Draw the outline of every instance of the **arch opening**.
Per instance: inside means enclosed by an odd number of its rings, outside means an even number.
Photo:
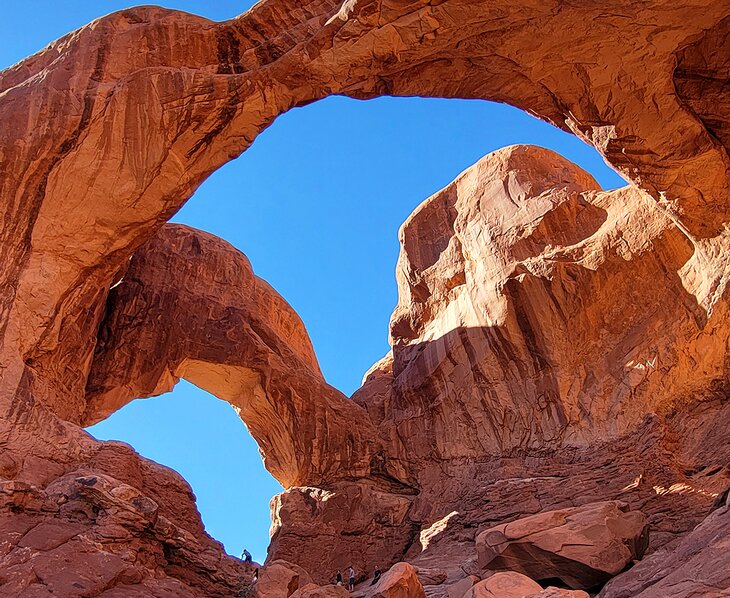
[[[388,318],[396,301],[397,290],[392,272],[399,250],[397,230],[413,209],[484,155],[511,143],[539,144],[563,154],[593,173],[606,190],[626,184],[594,149],[577,138],[512,107],[485,101],[412,98],[384,98],[363,102],[338,96],[285,114],[266,130],[243,156],[218,171],[206,181],[172,221],[208,231],[228,241],[251,257],[255,272],[267,278],[304,319],[327,380],[348,395],[358,388],[363,373],[387,351]],[[130,427],[128,436],[123,426],[147,408],[137,399],[90,429],[129,442],[143,454],[179,470],[200,496],[207,497],[208,487],[225,487],[224,479],[236,474],[216,468],[200,472],[180,464],[180,459],[166,460],[167,448],[138,440],[140,430]],[[195,410],[213,404],[208,394],[185,382],[153,402],[159,426],[175,426],[178,396],[186,413],[191,412],[190,394],[198,394]],[[234,555],[247,544],[247,538],[231,539],[219,523],[220,515],[214,501],[199,500],[199,509],[209,530]],[[268,510],[268,499],[258,494],[250,545],[257,559],[268,536],[260,520],[262,511]],[[234,393],[206,386],[201,368],[188,363],[173,369],[172,374],[192,381],[230,402]],[[259,456],[246,448],[246,459],[267,491],[281,488],[261,466]],[[218,407],[206,416],[205,425],[230,428],[232,412]],[[231,511],[231,529],[248,520]]]
[[[269,500],[283,488],[264,467],[256,443],[230,405],[182,379],[171,392],[158,397],[134,401],[101,422],[86,429],[97,439],[122,441],[131,445],[140,454],[177,471],[192,487],[203,523],[209,534],[223,544],[228,554],[239,557],[245,548],[252,553],[255,562],[265,561],[270,527]]]

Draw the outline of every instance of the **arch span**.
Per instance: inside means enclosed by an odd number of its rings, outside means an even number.
[[[720,234],[727,222],[728,152],[677,92],[674,77],[679,53],[728,16],[723,2],[692,0],[678,5],[661,0],[581,4],[471,0],[265,0],[237,19],[221,23],[158,8],[131,9],[104,17],[0,74],[0,202],[3,212],[0,246],[0,424],[3,514],[24,512],[61,526],[65,535],[81,520],[94,535],[65,545],[71,555],[78,544],[95,555],[92,540],[106,538],[105,514],[122,513],[129,537],[143,538],[154,569],[202,588],[202,595],[229,595],[243,573],[203,533],[184,482],[118,446],[95,443],[74,424],[92,421],[136,391],[140,380],[122,380],[131,390],[117,394],[93,364],[105,347],[96,341],[111,286],[134,269],[127,261],[144,243],[154,243],[159,230],[210,173],[242,152],[282,112],[336,93],[366,99],[381,95],[413,95],[491,99],[516,105],[592,142],[614,166],[658,203],[693,243],[694,254],[684,272],[693,296],[708,314],[724,293],[729,271]],[[276,373],[282,368],[294,377],[286,383],[302,398],[315,387],[324,399],[303,409],[309,424],[325,424],[336,435],[341,418],[358,417],[365,412],[323,386],[303,346],[277,342],[281,329],[247,330],[239,345],[260,368],[252,368],[232,353],[213,369],[204,353],[216,343],[195,345],[180,338],[181,347],[161,357],[162,372],[144,372],[142,393],[162,390],[177,376],[186,376],[247,410],[248,402],[232,395],[227,380],[247,388],[264,412],[275,413],[285,424],[259,440],[281,456],[269,466],[290,484],[336,480],[342,504],[330,499],[338,492],[300,489],[276,507],[283,518],[303,511],[287,507],[299,503],[329,521],[333,509],[348,516],[349,535],[367,534],[374,518],[382,529],[378,541],[387,546],[394,534],[405,542],[390,557],[412,548],[419,524],[410,519],[412,497],[399,472],[386,469],[366,418],[361,436],[343,438],[346,449],[335,458],[299,444],[292,434],[301,421],[285,411],[297,400],[282,389]],[[123,560],[111,558],[96,569],[121,584],[136,580]],[[203,336],[227,335],[226,319],[241,316],[234,308],[221,318],[196,322]],[[356,487],[347,476],[378,473],[378,486]],[[315,519],[299,522],[326,536],[331,530]],[[703,261],[716,260],[706,279],[700,274]],[[707,43],[722,43],[722,36],[710,36]],[[129,298],[146,306],[144,294]],[[373,517],[375,504],[388,509]],[[694,61],[692,49],[682,64]],[[395,485],[401,494],[383,492]]]
[[[673,81],[676,53],[726,16],[722,3],[699,0],[668,8],[663,1],[582,6],[461,0],[428,1],[314,0],[298,3],[267,0],[234,20],[221,23],[155,7],[131,9],[104,17],[2,73],[0,114],[4,154],[0,167],[0,197],[7,213],[1,236],[4,265],[0,274],[3,396],[13,396],[24,378],[42,395],[63,394],[69,398],[53,408],[62,418],[77,421],[84,409],[83,393],[104,294],[129,256],[183,204],[208,174],[240,153],[282,112],[335,93],[365,98],[388,94],[492,99],[513,104],[586,138],[620,171],[671,210],[693,238],[714,236],[725,223],[729,160],[725,150],[677,96]],[[42,296],[34,292],[38,279],[52,277],[55,282]],[[128,53],[130,47],[148,48],[146,52]]]
[[[168,224],[135,253],[121,281],[111,291],[87,387],[86,410],[81,421],[84,426],[98,422],[137,397],[147,397],[169,391],[181,377],[233,405],[260,446],[266,467],[284,487],[321,484],[339,479],[366,477],[379,454],[375,431],[365,411],[324,381],[303,322],[283,298],[263,280],[255,276],[247,257],[216,236],[181,225]]]

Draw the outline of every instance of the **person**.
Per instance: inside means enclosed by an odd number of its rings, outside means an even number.
[[[253,576],[253,581],[254,585],[258,580],[259,576],[259,570],[257,567],[254,571]]]
[[[342,574],[340,570],[337,570],[336,575],[336,585],[341,586],[343,585],[343,578]]]
[[[245,563],[251,563],[252,561],[252,556],[248,550],[244,548],[242,555],[242,559],[243,559]]]
[[[373,579],[370,585],[372,586],[373,585],[377,584],[381,576],[381,572],[379,568],[380,567],[376,567],[374,571]]]
[[[348,569],[348,573],[349,581],[348,587],[349,591],[353,591],[355,586],[355,580],[356,574],[354,569],[352,565],[350,565]]]

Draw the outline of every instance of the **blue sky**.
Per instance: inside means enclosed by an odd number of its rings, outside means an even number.
[[[488,102],[387,98],[363,102],[342,98],[332,98],[283,115],[237,160],[223,167],[207,180],[173,220],[215,233],[248,254],[256,273],[269,281],[294,307],[306,323],[327,381],[349,395],[358,387],[363,373],[388,350],[386,325],[397,299],[394,272],[398,252],[397,229],[407,216],[422,201],[488,152],[513,143],[530,143],[552,148],[591,172],[606,189],[625,184],[590,146],[513,108]],[[263,468],[255,444],[230,406],[183,382],[172,393],[159,398],[136,401],[89,430],[98,438],[124,440],[144,456],[176,469],[192,484],[207,530],[237,556],[247,546],[257,560],[265,559],[269,522],[268,501],[281,488]],[[124,1],[38,0],[5,4],[0,22],[0,67],[7,67],[66,33],[103,14],[134,5]],[[254,3],[247,0],[170,0],[163,5],[221,20],[237,15]]]

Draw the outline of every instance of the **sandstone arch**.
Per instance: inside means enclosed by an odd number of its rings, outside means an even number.
[[[233,371],[256,397],[260,388],[304,396],[316,386],[317,398],[302,415],[308,422],[364,415],[362,437],[336,439],[352,449],[332,460],[302,446],[297,419],[284,412],[296,402],[292,394],[273,407],[285,422],[283,428],[262,430],[258,437],[272,448],[269,464],[288,484],[330,484],[328,490],[294,490],[277,508],[285,516],[297,500],[311,509],[312,517],[281,527],[275,540],[278,553],[297,552],[290,539],[302,530],[316,536],[331,513],[324,503],[334,495],[345,496],[355,537],[380,503],[396,515],[376,514],[377,523],[401,538],[400,554],[413,550],[420,526],[444,515],[411,489],[428,485],[406,466],[397,426],[391,426],[381,400],[368,417],[386,426],[375,435],[362,409],[346,402],[319,379],[300,340],[287,349],[273,339],[244,357],[297,362],[294,385],[269,376],[266,385],[233,355],[226,368],[203,366],[205,347],[186,347],[183,353],[166,355],[160,384],[158,374],[107,385],[110,371],[97,336],[112,286],[127,273],[129,257],[153,237],[209,173],[241,153],[281,112],[336,93],[364,99],[383,94],[483,98],[512,103],[590,141],[637,189],[623,191],[636,205],[660,210],[671,261],[671,289],[688,294],[686,306],[700,331],[692,351],[707,349],[709,376],[702,395],[723,394],[725,291],[729,270],[723,229],[727,221],[728,153],[714,120],[728,120],[724,103],[698,108],[682,78],[700,68],[723,89],[725,64],[706,58],[724,55],[727,9],[719,2],[692,0],[679,6],[659,0],[575,6],[563,3],[454,0],[308,0],[301,2],[267,0],[239,18],[223,23],[157,8],[132,9],[104,17],[0,74],[0,202],[3,218],[0,241],[0,437],[5,450],[0,457],[4,514],[23,512],[31,519],[81,517],[97,542],[106,536],[98,513],[123,512],[134,533],[143,533],[155,567],[209,595],[226,594],[243,575],[202,532],[183,483],[168,472],[156,483],[157,469],[120,447],[92,442],[75,424],[92,421],[137,394],[160,391],[174,375],[187,375],[234,402],[224,382]],[[566,466],[587,488],[596,482],[590,475],[611,450],[626,450],[626,470],[648,460],[659,467],[650,476],[661,488],[678,480],[693,489],[701,464],[680,472],[666,428],[683,429],[670,419],[637,423],[654,402],[637,407],[628,435],[597,456],[591,447]],[[560,480],[560,465],[540,463],[544,478],[529,495],[531,504],[567,499]],[[448,500],[474,501],[453,486],[431,484],[453,476],[449,466],[437,461],[430,487]],[[685,512],[699,513],[719,478],[700,475],[696,499],[682,498]],[[135,572],[118,562],[114,569],[119,584],[135,583]],[[458,455],[468,476],[494,464],[469,462],[473,455]],[[643,486],[634,497],[662,510],[664,503]],[[387,396],[390,386],[386,365],[376,387],[375,398]],[[527,478],[529,468],[523,463],[507,466],[497,479],[515,471]],[[620,494],[623,480],[615,478],[606,493]],[[505,502],[497,482],[485,494]],[[480,523],[467,514],[461,532]],[[665,533],[681,531],[693,521],[688,518]],[[362,487],[350,477],[372,476]],[[693,464],[705,448],[686,457]],[[692,413],[703,422],[712,415]]]
[[[336,92],[365,98],[380,94],[488,98],[511,103],[586,137],[621,171],[673,211],[694,238],[713,236],[725,220],[723,198],[727,196],[727,153],[676,96],[672,77],[678,51],[725,16],[722,3],[696,1],[668,11],[662,2],[573,8],[535,2],[518,6],[460,0],[436,3],[317,0],[293,5],[266,1],[233,21],[217,24],[190,15],[156,8],[131,9],[105,17],[3,73],[0,83],[4,155],[1,193],[5,208],[3,290],[0,328],[3,332],[3,395],[14,394],[27,361],[36,384],[62,379],[61,390],[78,396],[91,355],[96,318],[81,316],[82,307],[100,301],[129,254],[172,214],[210,172],[239,153],[281,112]],[[60,336],[77,339],[74,356],[83,355],[81,371],[58,353]],[[34,283],[51,275],[58,282],[42,298],[33,294]],[[73,202],[86,210],[83,223],[70,217]],[[590,39],[590,43],[564,48],[565,38]],[[128,55],[129,47],[149,48],[147,52]],[[67,418],[84,407],[80,404],[62,413]],[[138,97],[148,98],[145,110],[139,110]],[[87,248],[71,256],[68,249],[76,246]],[[14,322],[25,322],[22,336]],[[39,119],[46,124],[40,129],[31,125]]]
[[[324,381],[304,325],[290,306],[264,281],[255,276],[246,257],[231,246],[212,235],[185,226],[168,224],[136,252],[120,283],[111,291],[87,387],[86,410],[81,421],[84,426],[96,423],[135,398],[165,393],[182,377],[233,405],[258,443],[269,471],[286,487],[321,484],[343,478],[367,477],[378,452],[375,431],[365,412]]]

